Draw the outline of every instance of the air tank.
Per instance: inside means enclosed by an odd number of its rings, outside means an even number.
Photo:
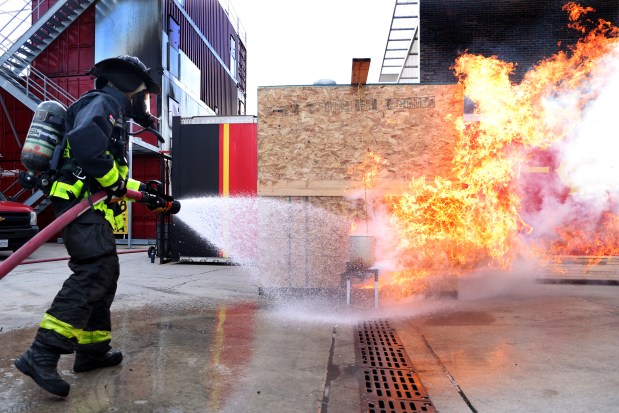
[[[44,101],[39,104],[35,112],[21,152],[21,163],[32,173],[37,174],[48,170],[50,166],[50,161],[57,145],[62,141],[65,130],[65,121],[67,110],[65,106],[58,102],[52,101]]]

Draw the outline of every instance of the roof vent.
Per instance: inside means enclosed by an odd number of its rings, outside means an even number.
[[[336,85],[336,83],[334,80],[330,79],[319,79],[314,82],[313,85]]]

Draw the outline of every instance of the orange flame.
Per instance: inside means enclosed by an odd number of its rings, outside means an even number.
[[[572,27],[583,32],[584,37],[566,52],[561,52],[541,62],[516,85],[509,79],[516,65],[494,58],[464,53],[456,60],[454,69],[467,97],[475,103],[476,122],[466,122],[462,116],[454,120],[458,134],[452,166],[452,177],[435,177],[430,183],[423,177],[412,178],[407,193],[383,198],[398,237],[397,254],[398,264],[407,271],[394,275],[394,282],[411,281],[434,274],[463,274],[481,266],[509,269],[516,255],[526,250],[523,240],[535,230],[521,219],[522,200],[518,190],[518,182],[523,167],[533,152],[547,149],[569,136],[579,124],[583,109],[599,95],[599,89],[591,88],[588,82],[594,73],[603,69],[603,58],[617,46],[619,31],[605,20],[599,20],[594,28],[587,31],[581,19],[592,10],[569,2],[564,8],[570,19]],[[619,218],[606,212],[603,222],[592,231],[586,231],[576,223],[556,228],[557,238],[545,241],[534,250],[547,254],[577,253],[582,254],[615,254],[619,245]],[[364,185],[373,186],[378,172],[373,168],[380,164],[377,157],[373,162],[366,160],[364,167],[371,171],[369,181],[363,180]],[[560,97],[569,97],[557,103]]]
[[[378,176],[383,160],[381,156],[373,152],[368,150],[364,159],[360,164],[350,167],[348,171],[353,180],[361,180],[364,189],[369,189],[375,188]]]
[[[549,253],[555,255],[567,255],[604,256],[611,256],[618,255],[619,251],[619,217],[605,210],[597,223],[592,226],[589,222],[576,221],[557,229],[558,238],[549,244]]]

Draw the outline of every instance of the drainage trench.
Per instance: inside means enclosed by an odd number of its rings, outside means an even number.
[[[414,370],[412,363],[395,330],[387,320],[375,320],[358,323],[354,330],[355,338],[355,352],[358,375],[360,383],[360,392],[362,412],[375,413],[399,413],[436,412],[427,393]]]

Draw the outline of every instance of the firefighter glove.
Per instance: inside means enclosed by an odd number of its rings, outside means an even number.
[[[108,201],[114,198],[122,198],[126,195],[127,191],[127,181],[119,176],[118,180],[111,186],[106,188],[105,189],[108,195]]]
[[[152,193],[148,192],[143,192],[142,201],[147,207],[150,211],[158,213],[165,213],[169,211],[171,207],[171,203],[168,202],[163,198]]]

